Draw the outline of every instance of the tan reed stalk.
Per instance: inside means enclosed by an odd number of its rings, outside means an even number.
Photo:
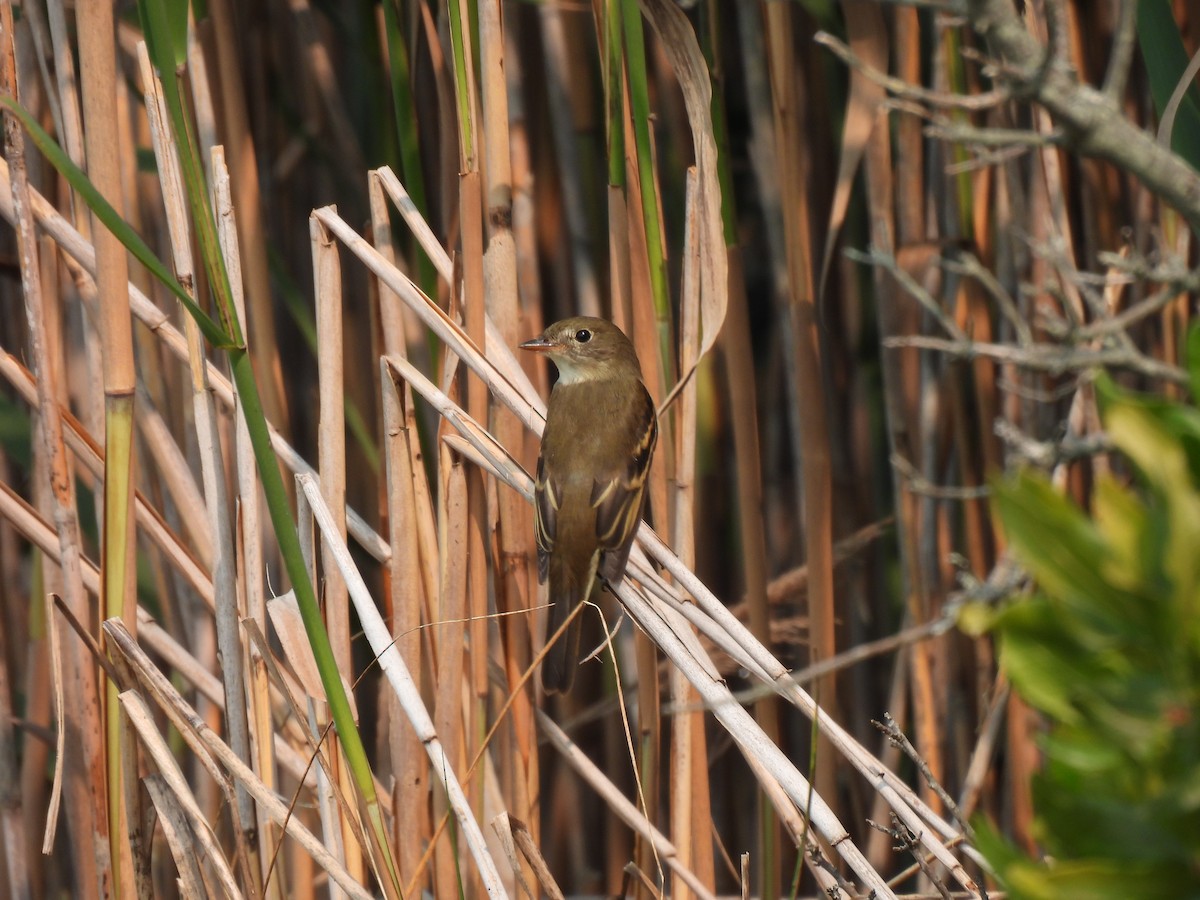
[[[310,216],[309,225],[312,254],[317,331],[319,404],[318,445],[318,466],[322,490],[343,540],[346,533],[346,465],[343,357],[344,352],[341,266],[337,247],[317,218]],[[333,565],[329,545],[323,542],[321,550],[321,569],[325,621],[339,669],[349,679],[353,672],[351,650],[349,601],[344,579]],[[355,825],[342,820],[342,842],[347,870],[360,881],[363,874],[363,861],[359,847],[353,836]],[[353,796],[352,779],[337,748],[336,735],[330,734],[331,756],[337,788],[344,796]]]
[[[204,882],[199,867],[200,851],[192,841],[191,827],[181,805],[170,791],[165,779],[158,775],[150,775],[142,780],[161,825],[166,842],[176,866],[181,894],[185,896],[202,896],[204,892]]]
[[[15,118],[4,113],[5,152],[10,180],[5,201],[11,200],[11,218],[15,225],[28,332],[28,350],[37,375],[37,438],[50,468],[54,502],[53,513],[60,546],[65,601],[77,618],[87,621],[88,604],[81,580],[81,564],[73,481],[63,440],[56,385],[58,377],[46,354],[46,329],[31,205],[31,192],[27,183],[23,133]],[[92,662],[83,653],[64,653],[63,658],[63,697],[57,711],[61,723],[70,715],[76,738],[61,748],[67,752],[59,756],[56,777],[64,779],[72,811],[72,869],[81,887],[102,892],[112,879],[105,794],[105,767],[96,672]],[[20,98],[16,75],[12,4],[0,3],[0,86],[7,95]],[[57,822],[56,809],[48,819],[43,850],[49,852]]]
[[[492,821],[493,830],[503,844],[514,869],[519,873],[522,869],[522,862],[516,858],[518,849],[526,867],[532,872],[543,893],[551,900],[566,900],[561,889],[556,882],[545,859],[526,825],[505,812]],[[518,882],[519,888],[525,895],[533,896],[533,891],[527,879],[522,876],[522,880]]]
[[[386,286],[376,282],[379,330],[384,354],[402,354],[407,352],[407,345],[405,325],[405,309]],[[368,172],[368,195],[371,218],[371,233],[375,247],[390,264],[396,264],[392,227],[380,170],[376,169]]]
[[[18,770],[10,770],[19,781],[20,794],[16,806],[21,818],[20,826],[26,857],[16,863],[25,865],[28,873],[28,890],[31,896],[41,896],[46,890],[46,874],[42,865],[38,832],[56,816],[57,806],[53,802],[46,772],[50,771],[50,750],[60,750],[57,734],[66,732],[56,729],[54,718],[55,702],[61,707],[62,678],[52,677],[51,658],[57,655],[53,650],[45,616],[50,605],[44,599],[62,592],[61,572],[49,555],[36,551],[41,557],[43,603],[29,606],[29,634],[25,671],[12,678],[25,697],[24,718],[28,723],[44,728],[47,735],[54,734],[54,738],[43,741],[26,741]],[[20,531],[5,524],[0,535],[0,565],[6,573],[14,568]],[[37,509],[50,509],[52,503],[50,486],[43,479],[42,487],[31,492]],[[47,240],[42,240],[40,253],[57,257],[57,249]],[[35,463],[34,472],[39,474],[46,468]]]
[[[412,447],[418,440],[414,423],[407,418],[412,406],[411,389],[396,382],[386,361],[380,361],[388,493],[388,519],[392,557],[389,569],[390,595],[392,611],[391,630],[396,636],[396,647],[419,685],[423,679],[422,625],[423,581],[414,575],[422,567],[417,521],[418,513],[415,492]],[[395,782],[393,808],[407,812],[392,819],[402,882],[408,883],[415,875],[422,848],[428,843],[430,832],[427,797],[430,785],[428,764],[416,734],[403,719],[399,700],[388,694],[388,745]]]
[[[538,602],[536,553],[531,552],[533,519],[531,507],[510,491],[496,493],[494,518],[489,524],[495,528],[493,578],[508,692],[517,692],[506,729],[507,739],[493,744],[495,760],[500,769],[501,789],[509,808],[536,834],[540,833],[540,781],[538,755],[524,750],[535,745],[534,692],[519,689],[521,677],[530,664],[537,618],[529,612]],[[511,57],[506,60],[503,16],[499,0],[487,0],[479,6],[481,111],[483,115],[484,184],[486,243],[483,259],[484,301],[496,332],[508,347],[537,332],[524,329],[522,311],[530,301],[519,296],[517,245],[513,229],[514,201],[509,105]],[[507,410],[492,401],[491,426],[503,445],[518,450],[526,437],[521,422]],[[532,880],[534,872],[526,867],[521,877]],[[531,447],[528,464],[534,460]]]
[[[203,343],[197,325],[189,318],[187,323],[193,406],[207,503],[207,523],[216,554],[212,572],[216,605],[216,634],[226,698],[224,723],[232,745],[245,762],[252,759],[246,702],[245,669],[240,639],[237,564],[234,531],[227,492],[227,482],[214,407],[205,372]],[[191,248],[191,234],[178,159],[166,120],[161,90],[143,43],[139,45],[139,60],[146,93],[146,106],[151,126],[172,243],[175,269],[184,284],[191,285],[195,276]],[[255,891],[262,891],[256,813],[248,791],[237,789],[238,817],[244,830],[238,837],[251,852],[249,866]],[[232,227],[229,215],[218,220],[225,229]],[[240,280],[235,280],[234,294],[240,293]],[[216,168],[224,170],[218,155]]]
[[[158,513],[140,493],[135,493],[135,510],[138,522],[155,548],[162,552],[176,570],[211,608],[213,601],[212,582],[177,535],[170,531]],[[67,410],[60,407],[66,446],[82,466],[79,472],[99,480],[103,471],[103,453],[99,444]],[[37,402],[37,387],[34,376],[0,347],[0,372],[25,399],[32,404]]]
[[[191,391],[191,419],[195,429],[200,468],[206,501],[205,514],[198,519],[208,531],[214,546],[213,564],[210,568],[211,578],[218,587],[215,593],[210,585],[208,595],[232,598],[236,582],[236,564],[231,543],[223,461],[220,454],[220,430],[206,376],[203,338],[195,323],[189,317],[185,322],[187,352],[184,358],[188,365]],[[195,296],[196,274],[192,253],[191,232],[175,140],[169,126],[161,85],[153,70],[143,41],[136,48],[145,102],[146,118],[160,176],[158,185],[164,208],[173,264],[178,280]],[[203,617],[193,623],[193,650],[202,659],[217,660],[219,640],[216,621]],[[204,781],[199,788],[201,807],[211,813],[218,808],[219,800],[210,783]],[[201,700],[200,707],[211,727],[221,727],[220,714],[215,705]],[[223,638],[236,640],[236,626],[226,614]],[[235,661],[236,654],[226,658]]]
[[[119,616],[136,635],[134,580],[135,535],[132,508],[133,484],[133,424],[136,384],[131,325],[125,289],[128,278],[127,253],[115,235],[93,218],[93,243],[96,250],[99,320],[105,401],[105,466],[103,512],[102,606],[105,617]],[[80,66],[89,73],[82,83],[84,134],[88,175],[98,191],[118,209],[123,208],[120,171],[114,48],[114,12],[111,3],[99,0],[79,5],[76,14],[79,37]],[[120,725],[115,685],[109,684],[106,694],[106,734],[108,779],[109,835],[114,876],[113,891],[119,895],[132,884],[132,862],[126,840],[129,825],[122,784]]]
[[[266,622],[266,603],[263,588],[264,567],[257,470],[245,417],[235,409],[233,446],[235,495],[233,541],[234,555],[238,562],[238,613],[262,623]],[[265,668],[261,655],[241,653],[243,691],[232,693],[238,709],[227,711],[232,745],[263,780],[267,789],[275,787],[272,722]],[[242,265],[228,169],[223,146],[214,146],[209,157],[218,239],[229,275],[231,295],[240,321],[248,321],[242,282]],[[253,807],[246,792],[239,787],[237,794],[241,820],[246,831],[243,838],[250,852],[251,883],[258,891],[264,869],[282,835],[279,829],[262,810]],[[267,887],[271,898],[286,896],[284,879],[276,876]],[[237,730],[248,730],[245,747]],[[211,391],[205,393],[211,411]]]
[[[612,281],[617,293],[612,299],[614,320],[624,328],[636,347],[648,391],[657,404],[666,394],[666,361],[662,360],[652,283],[650,253],[642,204],[644,193],[635,189],[643,178],[654,179],[653,171],[641,172],[635,142],[626,141],[609,151],[620,150],[623,156],[622,200],[627,219],[613,229],[626,234],[628,247],[618,252],[628,254],[628,275],[629,319],[624,323],[617,316],[618,304],[624,304],[625,286]],[[636,724],[635,773],[640,798],[644,798],[646,816],[653,822],[658,816],[662,733],[658,679],[658,655],[655,645],[641,630],[634,633],[638,719]],[[656,453],[651,465],[647,504],[652,518],[669,528],[670,518],[666,489],[674,463],[674,453]],[[609,122],[610,134],[619,129],[622,134],[633,133],[627,78],[629,62],[623,42],[624,28],[618,28],[615,66],[627,77],[616,76],[615,88],[620,92],[616,110],[620,123]],[[635,849],[635,858],[643,871],[656,871],[652,845],[642,841]],[[672,418],[666,415],[659,420],[660,441],[665,448],[673,446]],[[613,0],[614,8],[621,6],[620,23],[629,12],[623,0]]]
[[[462,688],[466,677],[463,635],[467,632],[469,577],[465,561],[469,545],[469,500],[463,462],[451,462],[451,452],[443,447],[439,455],[442,482],[439,493],[439,534],[441,589],[434,620],[438,650],[437,661],[435,724],[451,762],[457,767],[465,758],[463,727]],[[452,889],[457,883],[458,850],[444,833],[435,853],[435,892]],[[447,812],[447,797],[435,792],[433,810],[437,818]]]
[[[220,684],[206,672],[205,668],[198,665],[142,611],[143,627],[139,633],[152,649],[159,653],[202,690],[203,694],[219,706],[223,706],[224,694]],[[42,522],[36,521],[36,515],[17,498],[8,494],[5,486],[5,492],[0,493],[0,507],[6,519],[21,528],[26,536],[56,560],[60,555],[60,548],[51,529]],[[277,744],[283,762],[293,774],[303,775],[306,762],[291,751],[286,744]],[[84,586],[96,594],[101,580],[94,566],[85,563],[83,571]],[[86,449],[85,444],[76,447],[76,453]],[[14,504],[6,506],[6,498]],[[97,455],[96,470],[100,469]],[[211,605],[211,592],[208,599]]]
[[[451,284],[451,311],[461,315],[470,339],[479,347],[485,346],[486,299],[484,266],[483,177],[485,135],[479,108],[479,96],[475,68],[474,36],[469,5],[452,0],[447,6],[458,135],[458,202],[461,254],[456,260],[454,280]],[[486,488],[480,473],[474,468],[465,468],[439,451],[445,484],[457,488],[459,476],[464,479],[467,526],[463,535],[465,556],[453,563],[460,566],[465,558],[465,605],[461,608],[466,624],[468,654],[466,676],[470,691],[469,708],[465,711],[466,729],[456,748],[473,758],[479,748],[477,742],[486,731],[484,706],[487,692],[487,621],[488,607],[485,551],[488,529]],[[481,381],[468,372],[459,372],[444,361],[443,377],[457,379],[471,414],[478,420],[486,419],[489,397]],[[478,781],[468,786],[476,812],[482,812],[483,783]],[[447,692],[442,695],[448,705],[453,697]],[[457,676],[446,673],[457,685]],[[448,594],[454,604],[458,599]]]
[[[257,469],[245,419],[235,409],[233,450],[236,491],[234,546],[238,561],[239,613],[265,627],[267,614],[264,590],[263,525],[260,513]],[[244,713],[234,713],[232,719],[239,722],[245,716],[249,733],[249,755],[245,758],[269,790],[276,788],[273,724],[266,667],[261,653],[242,653],[245,674]],[[230,276],[231,293],[240,319],[248,322],[241,276],[241,253],[234,213],[231,184],[223,147],[213,147],[210,162],[218,237]],[[266,877],[264,869],[283,833],[261,808],[257,810],[257,822],[239,790],[238,795],[243,825],[256,825],[257,845],[252,845],[248,834],[246,838],[254,853],[251,872],[257,877]],[[269,898],[287,897],[286,880],[279,868],[265,889]],[[210,390],[205,390],[206,416],[214,415]]]
[[[138,493],[134,495],[134,507],[140,525],[156,550],[160,551],[207,605],[212,606],[212,582],[176,534],[172,533],[148,501]],[[89,474],[98,480],[103,472],[103,455],[99,444],[86,432],[73,415],[60,408],[67,448],[83,467],[79,472]],[[36,402],[37,387],[33,376],[0,348],[0,372],[29,402]]]
[[[711,844],[707,781],[707,756],[702,715],[698,711],[674,717],[671,729],[669,755],[670,820],[683,867],[692,868],[698,848]],[[683,387],[678,400],[676,462],[676,482],[672,505],[674,550],[685,565],[695,567],[695,503],[697,408],[697,377],[691,377]],[[681,372],[692,372],[698,363],[700,344],[700,308],[699,233],[702,228],[698,206],[698,177],[695,167],[688,170],[680,304],[679,364]],[[678,669],[670,668],[668,679],[669,702],[677,708],[694,708],[698,696]],[[671,896],[686,898],[695,896],[677,872],[672,878]],[[706,776],[697,780],[697,769]]]
[[[810,226],[805,203],[788,203],[783,207],[789,278],[789,299],[797,367],[795,391],[803,426],[801,455],[803,460],[805,554],[809,570],[810,653],[815,660],[836,655],[832,573],[832,531],[830,447],[820,368],[820,346],[816,329]],[[795,91],[796,58],[790,40],[791,31],[790,10],[774,5],[766,5],[768,57],[776,122],[777,155],[785,197],[801,198],[807,194],[803,176],[807,168],[803,152],[801,131],[803,110]],[[819,743],[817,785],[826,795],[833,796],[836,770],[828,744]],[[822,704],[832,718],[837,718],[836,680],[828,677],[817,684]],[[820,757],[826,757],[827,766],[821,766]]]
[[[386,571],[392,630],[400,653],[408,665],[419,688],[425,681],[422,622],[432,620],[432,599],[438,595],[427,574],[436,568],[424,560],[436,560],[433,518],[410,389],[391,377],[389,368],[381,360],[379,389],[383,415],[383,447],[385,466],[386,514],[391,552]],[[429,886],[428,879],[417,880],[423,848],[429,845],[432,830],[428,797],[430,786],[428,764],[414,731],[405,722],[399,702],[390,692],[384,698],[387,723],[386,748],[395,780],[392,792],[393,807],[407,812],[393,817],[392,827],[401,881],[421,891]],[[407,355],[406,319],[413,319],[386,284],[375,280],[384,355]],[[375,170],[367,176],[374,244],[382,256],[394,265],[391,221],[381,171]]]

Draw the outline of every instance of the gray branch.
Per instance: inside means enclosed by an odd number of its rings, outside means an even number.
[[[972,26],[999,62],[995,76],[1007,85],[1014,95],[1043,105],[1063,132],[1068,146],[1082,154],[1106,160],[1137,176],[1151,191],[1173,207],[1188,221],[1194,230],[1200,231],[1200,173],[1167,148],[1158,144],[1152,136],[1122,116],[1112,96],[1083,83],[1062,59],[1048,59],[1048,50],[1030,35],[1010,0],[966,0],[967,14]]]

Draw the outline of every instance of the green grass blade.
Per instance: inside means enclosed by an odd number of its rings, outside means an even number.
[[[1137,4],[1137,32],[1156,110],[1162,116],[1189,61],[1171,5],[1165,0],[1140,0]],[[1200,94],[1194,85],[1187,90],[1177,111],[1171,135],[1171,148],[1185,159],[1193,168],[1200,169]]]

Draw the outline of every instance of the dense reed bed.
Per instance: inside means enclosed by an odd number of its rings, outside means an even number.
[[[1039,466],[1083,505],[1109,461],[1091,380],[1102,367],[1128,386],[1182,398],[1198,176],[1185,160],[1199,119],[1191,95],[1167,107],[1195,38],[1196,3],[967,3],[805,2],[289,3],[121,4],[3,3],[5,131],[0,271],[0,823],[2,896],[559,896],[566,894],[984,897],[990,882],[967,823],[979,816],[1032,850],[1038,721],[1000,672],[991,638],[956,627],[963,611],[994,604],[1025,583],[988,511],[989,479],[1013,466]],[[535,673],[545,634],[529,494],[551,372],[514,348],[549,322],[574,313],[610,316],[634,339],[661,421],[647,517],[624,586],[584,612],[588,657],[569,696],[544,698]]]

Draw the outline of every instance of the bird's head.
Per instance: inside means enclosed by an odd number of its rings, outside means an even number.
[[[641,378],[641,370],[633,345],[621,330],[609,320],[592,317],[574,317],[551,324],[539,337],[521,343],[519,348],[546,354],[559,370],[559,384],[571,384],[586,381],[630,377]]]

